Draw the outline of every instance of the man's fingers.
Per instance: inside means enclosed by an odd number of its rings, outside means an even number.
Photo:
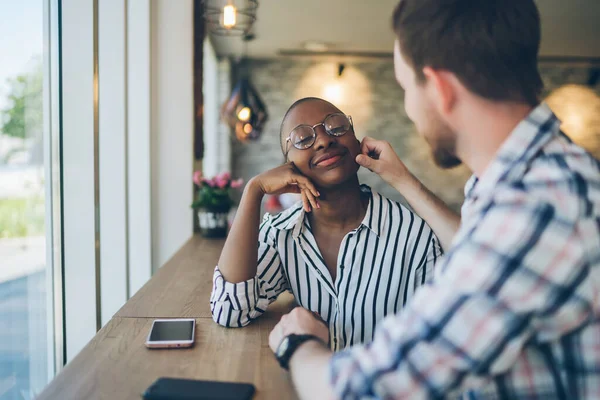
[[[367,144],[371,143],[375,143],[379,141],[371,137],[367,136],[366,136],[362,139],[361,144],[369,145]]]
[[[368,169],[372,171],[373,172],[377,172],[376,169],[378,161],[363,154],[361,154],[356,157],[356,161],[359,165]]]
[[[368,137],[366,137],[362,140],[361,145],[361,153],[366,154],[371,151],[380,151],[382,146],[384,142]]]
[[[328,324],[327,323],[317,312],[311,311],[313,315],[314,318],[318,320],[318,321],[322,323],[328,328],[329,328]]]
[[[272,350],[274,352],[276,351],[280,344],[284,336],[284,330],[283,325],[280,321],[273,329],[270,333],[269,336],[269,346]]]
[[[383,154],[387,154],[392,149],[388,142],[369,138],[365,138],[361,144],[361,154],[367,155],[369,157],[375,159],[379,159]]]

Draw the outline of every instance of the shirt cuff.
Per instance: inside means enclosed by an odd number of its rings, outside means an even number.
[[[255,308],[259,302],[258,284],[258,280],[255,276],[246,281],[235,283],[227,282],[222,275],[216,266],[213,278],[213,289],[211,297],[211,302],[222,303],[228,301],[231,303],[233,309],[237,311],[244,310],[250,310]]]

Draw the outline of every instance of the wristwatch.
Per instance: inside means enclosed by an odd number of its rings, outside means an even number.
[[[315,340],[321,343],[324,343],[320,338],[314,335],[306,334],[302,335],[291,334],[283,338],[275,353],[275,356],[279,363],[281,367],[287,370],[289,369],[289,362],[293,354],[298,348],[302,344],[306,342],[306,341]]]

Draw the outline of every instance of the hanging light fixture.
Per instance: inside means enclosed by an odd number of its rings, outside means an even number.
[[[242,39],[244,43],[244,51],[242,59],[238,63],[233,71],[238,78],[236,83],[229,98],[223,105],[221,109],[221,117],[230,127],[239,141],[244,142],[258,139],[261,134],[268,117],[268,113],[265,105],[260,96],[254,87],[249,81],[250,71],[248,59],[248,43],[256,37],[252,34],[245,34]]]
[[[240,64],[243,76],[237,82],[228,101],[223,104],[221,111],[222,118],[230,127],[235,133],[236,138],[240,141],[244,142],[257,139],[261,134],[268,117],[266,106],[253,86],[246,75],[247,71],[242,70],[247,63],[242,61]]]
[[[231,4],[227,4],[224,8],[223,11],[223,15],[222,26],[227,29],[230,29],[236,26],[236,18],[237,10],[235,6]]]
[[[204,18],[207,24],[209,32],[218,35],[230,36],[246,34],[251,31],[253,25],[256,20],[256,14],[258,6],[258,0],[202,0],[204,5]]]

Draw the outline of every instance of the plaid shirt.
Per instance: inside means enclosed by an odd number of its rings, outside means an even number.
[[[387,317],[377,329],[373,342],[334,355],[330,368],[332,383],[338,396],[345,399],[369,397],[413,399],[462,396],[473,399],[600,399],[600,166],[594,158],[570,141],[560,130],[560,122],[543,103],[517,126],[479,180],[474,177],[467,183],[461,226],[448,253],[437,264],[434,282],[419,289],[411,303],[399,314]]]

